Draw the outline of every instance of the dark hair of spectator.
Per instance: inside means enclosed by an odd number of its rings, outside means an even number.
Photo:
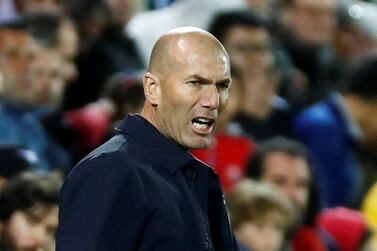
[[[344,78],[344,89],[343,93],[353,94],[358,96],[363,99],[368,100],[377,99],[377,52],[367,56],[351,68],[348,75]]]
[[[28,29],[31,35],[35,40],[39,44],[43,46],[50,47],[54,47],[58,45],[58,31],[62,21],[63,17],[59,14],[54,12],[46,11],[37,11],[39,12],[34,12],[26,14],[25,17],[28,27]]]
[[[0,195],[0,221],[6,221],[15,211],[28,209],[40,203],[50,205],[58,204],[59,196],[59,192],[61,185],[61,180],[59,177],[37,172],[25,172],[9,180]]]
[[[135,76],[131,76],[124,74],[117,74],[110,78],[106,84],[104,91],[103,96],[108,98],[114,102],[117,107],[121,107],[125,103],[129,104],[133,108],[139,107],[143,104],[144,100],[144,91],[141,79]]]
[[[265,158],[268,154],[278,152],[283,152],[288,154],[292,156],[302,157],[310,164],[309,154],[305,146],[298,142],[290,139],[278,136],[280,137],[275,137],[267,140],[258,145],[255,153],[250,160],[248,164],[247,171],[247,175],[252,178],[259,180],[263,173],[264,163]]]
[[[32,151],[20,145],[14,144],[0,144],[0,176],[7,178],[11,178],[11,177],[15,176],[23,171],[29,170],[38,166],[39,162],[36,154]]]
[[[256,13],[252,11],[248,10],[232,10],[234,11],[221,12],[216,15],[212,21],[209,27],[209,32],[213,34],[218,40],[223,41],[225,35],[229,30],[235,26],[244,25],[242,26],[264,27],[268,28],[264,19]]]

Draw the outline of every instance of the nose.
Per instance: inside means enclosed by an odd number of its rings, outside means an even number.
[[[208,85],[203,91],[203,95],[202,95],[200,103],[202,107],[212,110],[218,109],[220,105],[220,97],[219,92],[216,86],[217,85]]]

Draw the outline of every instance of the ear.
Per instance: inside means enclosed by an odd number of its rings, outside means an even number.
[[[146,99],[151,105],[156,106],[159,104],[161,94],[160,83],[159,79],[156,76],[149,72],[148,72],[144,75],[143,80],[144,91],[146,98]]]

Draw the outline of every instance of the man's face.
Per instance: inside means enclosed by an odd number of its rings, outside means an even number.
[[[58,222],[58,207],[39,204],[29,209],[22,211],[17,211],[13,213],[6,226],[6,236],[12,247],[15,251],[27,251],[50,250],[49,248],[54,247],[54,236]]]
[[[310,178],[309,167],[305,159],[297,156],[293,156],[283,152],[272,152],[267,155],[264,160],[264,165],[263,169],[264,171],[261,177],[261,181],[275,185],[281,192],[285,196],[290,199],[294,206],[303,214],[306,210],[308,202]]]
[[[319,45],[326,44],[330,43],[333,37],[335,31],[336,23],[336,0],[295,0],[293,5],[291,7],[291,25],[296,35],[303,41],[309,44]]]
[[[211,143],[214,132],[215,123],[220,113],[226,105],[228,98],[228,90],[231,84],[230,69],[228,58],[226,54],[218,48],[208,48],[204,46],[190,45],[187,41],[177,45],[177,48],[188,46],[186,50],[180,50],[174,55],[177,59],[174,69],[165,77],[161,81],[160,102],[156,110],[156,120],[157,126],[162,133],[184,147],[192,149],[207,147]]]
[[[30,78],[28,75],[30,65],[35,55],[35,49],[31,40],[27,33],[23,31],[7,30],[2,30],[0,33],[0,67],[3,73],[4,89],[7,95],[10,95],[22,102],[29,102],[32,98],[32,93],[29,91],[30,87]]]
[[[224,46],[228,52],[231,61],[233,65],[245,72],[256,67],[264,66],[272,61],[272,54],[270,50],[270,38],[267,31],[263,28],[256,27],[243,25],[239,25],[229,29],[224,38]]]

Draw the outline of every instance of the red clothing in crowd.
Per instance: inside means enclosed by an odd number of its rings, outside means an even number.
[[[104,140],[111,122],[109,113],[102,107],[98,105],[89,105],[84,107],[66,112],[65,114],[65,118],[75,131],[77,136],[76,147],[77,150],[85,154],[92,150],[96,147],[100,145]]]
[[[193,150],[192,153],[199,159],[214,168],[214,169],[219,176],[224,190],[226,192],[234,185],[244,177],[246,166],[248,159],[255,149],[254,143],[247,137],[240,135],[232,135],[221,133],[216,133],[213,144],[208,149]]]
[[[326,251],[328,250],[318,231],[318,230],[313,227],[307,226],[302,226],[298,231],[293,237],[291,240],[291,244],[294,251]]]

